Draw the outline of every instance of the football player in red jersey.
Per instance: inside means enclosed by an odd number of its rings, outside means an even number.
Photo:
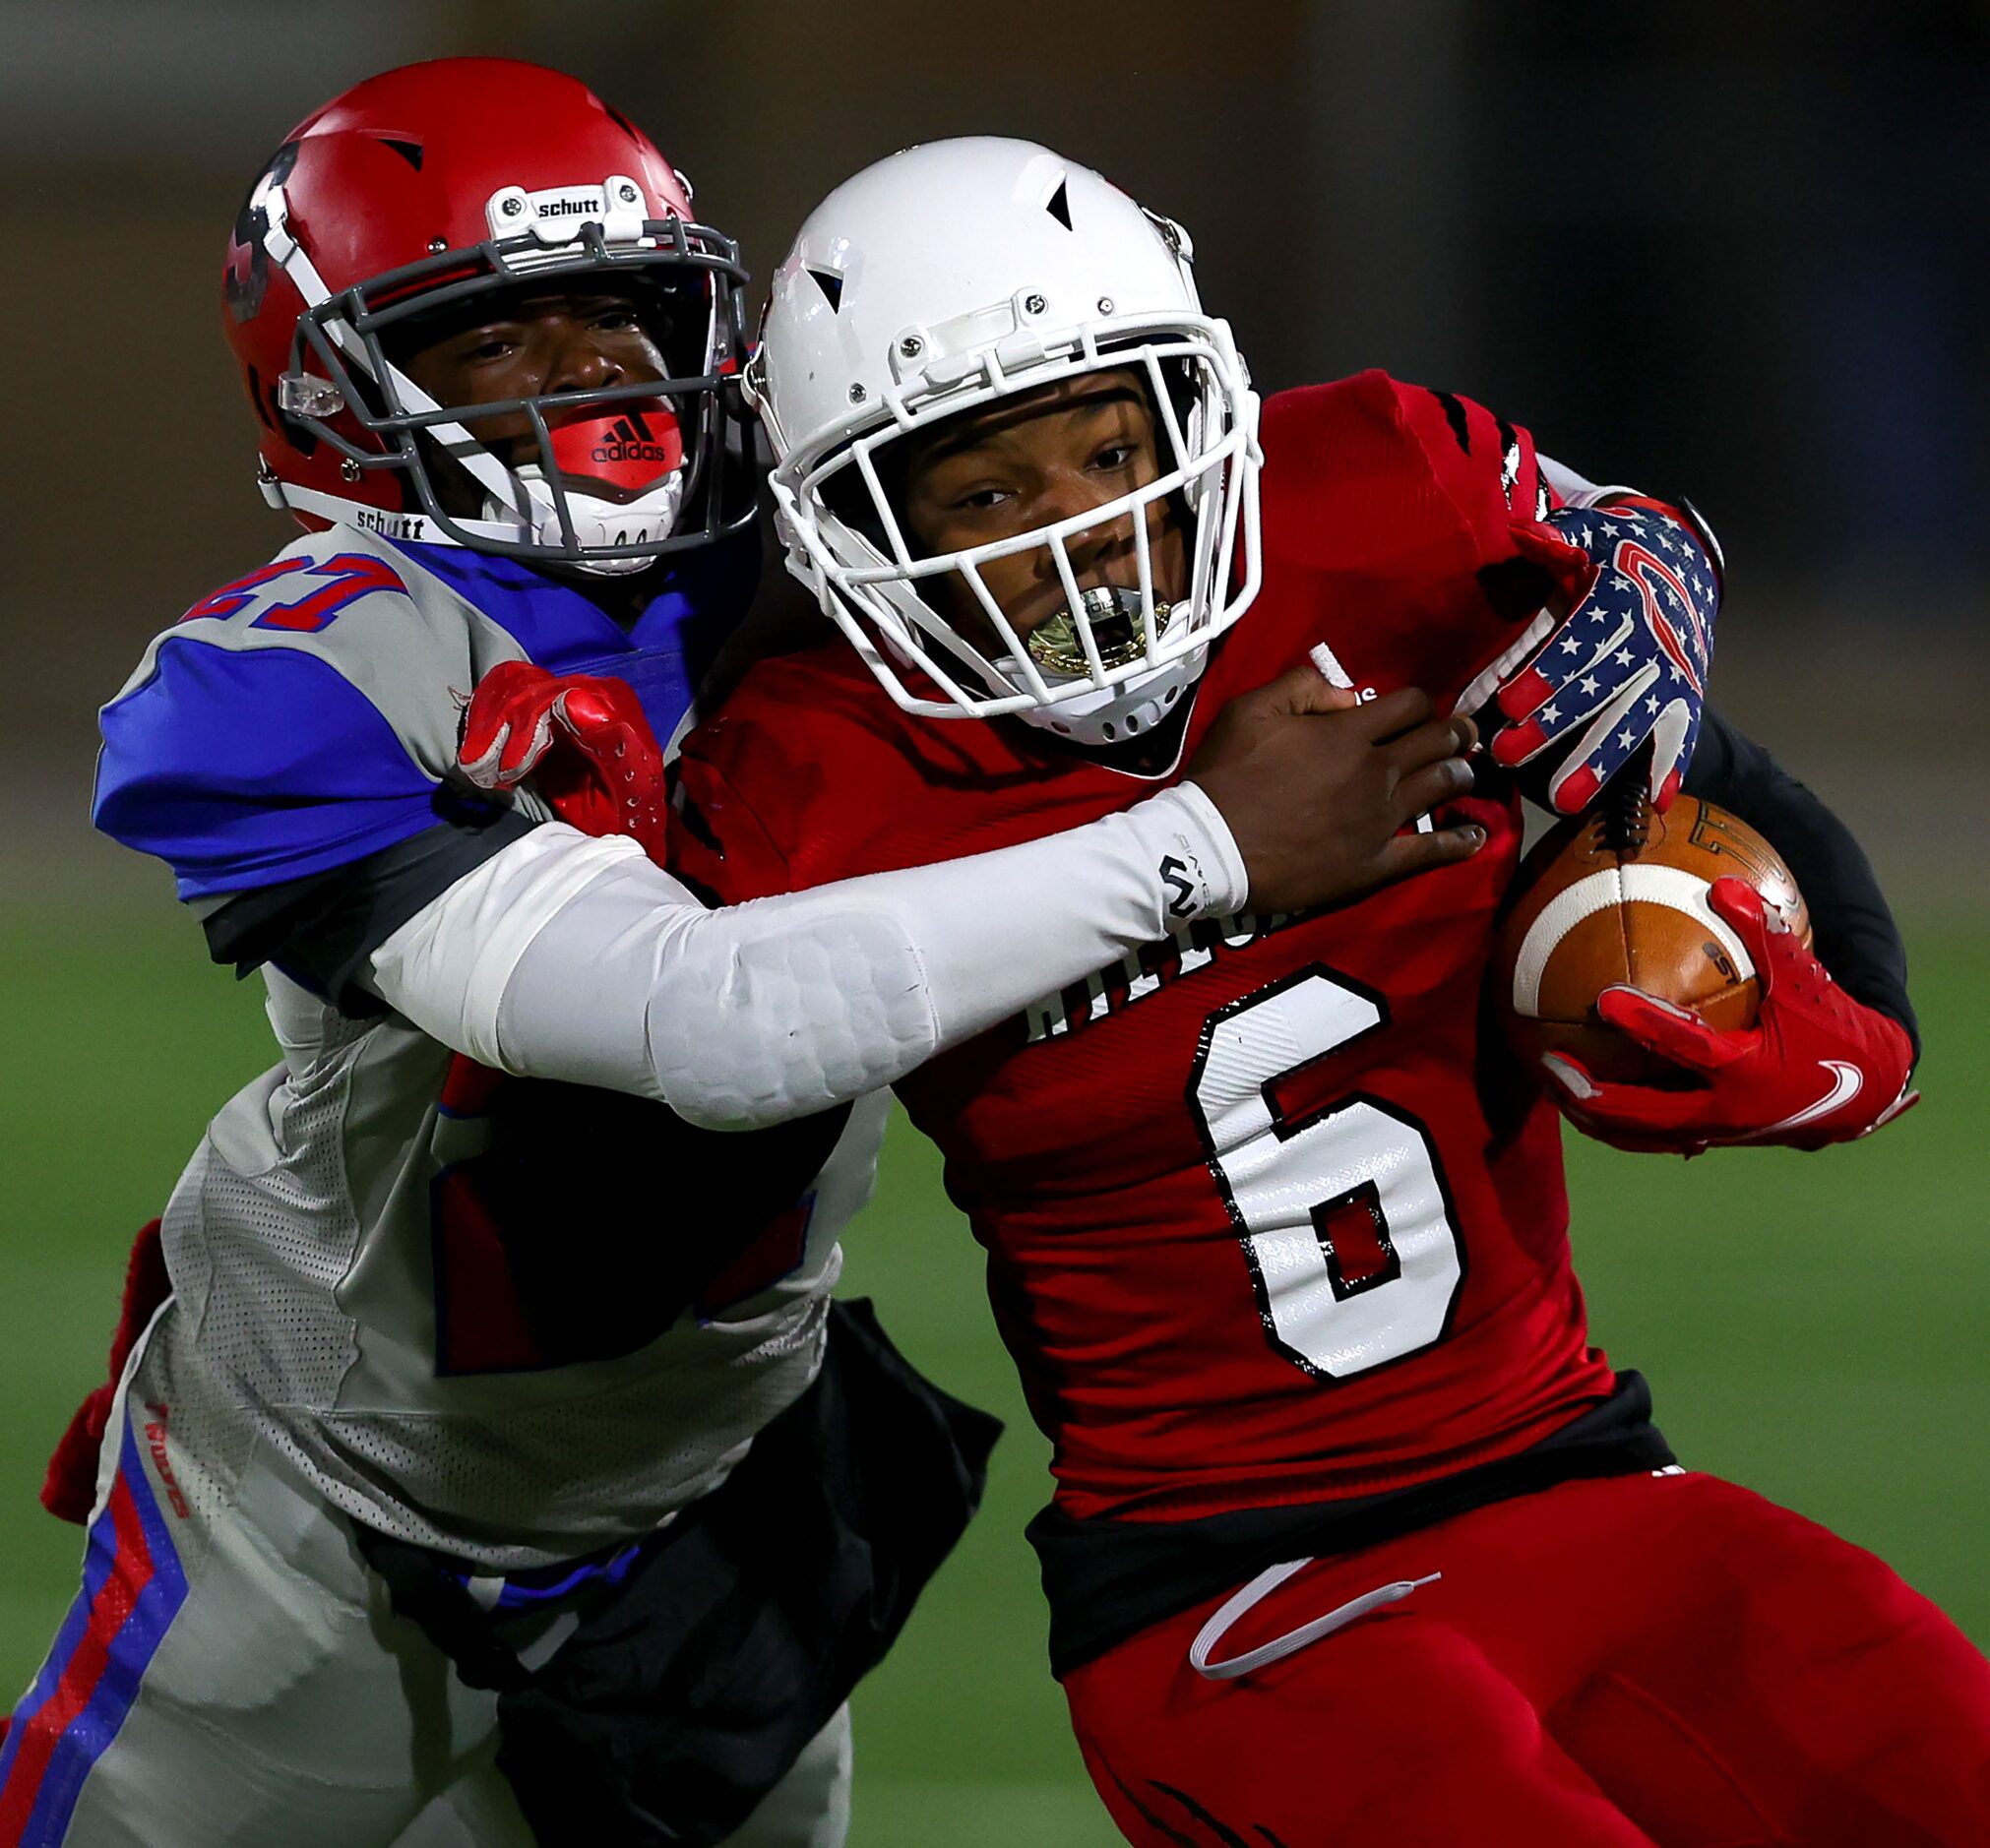
[[[1149,1844],[1964,1844],[1990,1839],[1990,1667],[1943,1616],[1866,1553],[1738,1488],[1680,1468],[1651,1421],[1646,1385],[1587,1345],[1552,1103],[1485,1032],[1480,998],[1493,922],[1521,851],[1517,764],[1571,807],[1643,753],[1661,801],[1681,784],[1727,801],[1778,842],[1811,895],[1839,989],[1814,958],[1774,987],[1745,1056],[1703,1061],[1721,1107],[1649,1130],[1656,1144],[1857,1136],[1899,1107],[1913,1044],[1896,939],[1861,856],[1831,816],[1711,714],[1695,748],[1719,562],[1693,519],[1658,504],[1605,496],[1538,459],[1527,436],[1468,401],[1368,374],[1257,404],[1226,329],[1201,312],[1182,232],[1047,149],[981,139],[911,150],[858,175],[817,209],[777,277],[752,382],[777,455],[773,486],[795,569],[849,637],[758,663],[682,756],[683,872],[730,901],[964,854],[1110,812],[1176,775],[1228,694],[1310,659],[1378,706],[1417,688],[1444,712],[1498,698],[1509,719],[1474,789],[1439,807],[1437,825],[1484,832],[1479,851],[1354,902],[1300,915],[1241,915],[1185,929],[937,1059],[897,1086],[988,1254],[992,1305],[1055,1452],[1056,1499],[1033,1525],[1052,1610],[1052,1653],[1094,1782],[1128,1839]],[[1787,1108],[1791,1047],[1831,1041],[1861,1080],[1829,1116]],[[1642,1094],[1613,1093],[1608,1122],[1638,1121]]]

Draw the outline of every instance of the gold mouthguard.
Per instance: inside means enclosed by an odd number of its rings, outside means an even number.
[[[1089,626],[1101,666],[1109,671],[1144,657],[1148,641],[1141,622],[1142,598],[1137,590],[1101,585],[1082,591],[1079,603]],[[1083,677],[1090,672],[1080,638],[1077,620],[1068,606],[1031,631],[1026,639],[1026,651],[1038,667],[1061,675]],[[1156,603],[1153,610],[1153,632],[1156,639],[1165,633],[1175,606]]]

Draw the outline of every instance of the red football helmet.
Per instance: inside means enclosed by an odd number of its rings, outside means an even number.
[[[647,138],[573,77],[502,59],[453,58],[400,68],[361,82],[293,129],[252,189],[232,232],[224,277],[225,328],[261,427],[259,475],[266,497],[311,525],[348,524],[402,537],[618,573],[743,526],[753,519],[750,422],[737,394],[745,277],[732,241],[694,220],[688,185]],[[421,318],[546,276],[609,277],[630,290],[666,354],[668,378],[481,403],[478,415],[524,413],[537,439],[538,461],[509,463],[393,364],[389,349]],[[440,455],[466,470],[485,494],[481,519],[445,513],[430,472]]]

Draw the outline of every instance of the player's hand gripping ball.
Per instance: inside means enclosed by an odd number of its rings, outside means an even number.
[[[1494,964],[1498,1003],[1511,1044],[1545,1076],[1559,1106],[1584,1133],[1626,1148],[1691,1154],[1719,1143],[1757,1142],[1815,1148],[1869,1134],[1910,1106],[1911,1042],[1901,1024],[1844,993],[1810,950],[1807,913],[1787,870],[1767,843],[1730,814],[1687,797],[1659,817],[1643,791],[1612,791],[1601,814],[1555,831],[1528,861],[1533,876],[1503,928]]]
[[[653,860],[663,861],[668,814],[663,756],[633,690],[623,681],[607,676],[557,676],[524,661],[501,662],[478,683],[464,713],[458,768],[478,787],[499,793],[516,789],[528,779],[560,819],[591,835],[627,834],[635,838]]]
[[[1687,796],[1660,815],[1642,786],[1613,786],[1595,811],[1557,826],[1535,846],[1522,870],[1520,895],[1503,923],[1494,957],[1496,1000],[1508,1040],[1529,1067],[1571,1062],[1590,1081],[1666,1086],[1684,1083],[1682,1069],[1609,1023],[1598,1004],[1612,988],[1630,988],[1693,1015],[1717,1032],[1750,1027],[1757,1016],[1756,967],[1738,932],[1712,907],[1710,890],[1717,878],[1736,876],[1758,891],[1789,930],[1808,943],[1808,913],[1791,875],[1770,844],[1736,816]]]

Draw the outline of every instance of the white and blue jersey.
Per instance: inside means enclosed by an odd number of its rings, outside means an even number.
[[[137,672],[100,715],[104,741],[95,796],[96,826],[172,866],[181,898],[198,903],[350,864],[436,826],[466,788],[453,777],[461,694],[500,660],[529,659],[556,673],[612,673],[635,686],[657,737],[668,740],[689,711],[694,681],[744,608],[756,574],[735,557],[693,553],[626,630],[579,588],[511,561],[440,546],[404,544],[342,529],[299,539],[268,565],[202,600],[151,645]]]
[[[423,1033],[352,980],[376,947],[458,880],[546,818],[531,798],[493,805],[454,770],[463,697],[500,660],[529,659],[556,672],[613,672],[634,685],[659,738],[680,728],[698,673],[751,595],[752,564],[718,550],[689,555],[626,630],[582,590],[516,562],[341,528],[299,539],[259,571],[205,599],[150,647],[134,678],[105,709],[95,819],[114,837],[167,861],[218,957],[262,970],[281,1060],[222,1108],[171,1197],[162,1233],[176,1299],[155,1338],[172,1343],[190,1419],[246,1422],[342,1509],[383,1531],[500,1572],[539,1567],[638,1535],[720,1479],[760,1426],[801,1392],[819,1363],[824,1308],[840,1263],[836,1231],[870,1192],[881,1103],[739,1138],[693,1131],[659,1104],[612,1091],[495,1074]]]

